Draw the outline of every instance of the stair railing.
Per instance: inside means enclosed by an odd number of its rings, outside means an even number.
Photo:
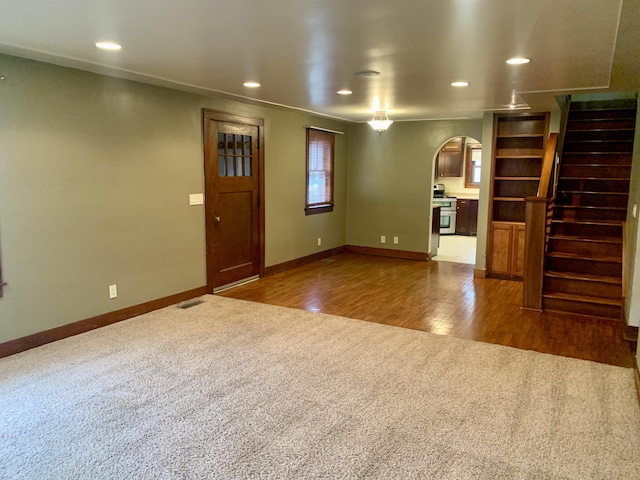
[[[523,301],[522,308],[541,311],[542,307],[543,283],[545,254],[549,236],[553,211],[555,205],[556,151],[558,143],[558,133],[551,133],[544,152],[542,170],[538,190],[535,197],[529,197],[525,199],[526,204],[525,223],[526,227],[525,234],[524,268],[523,281]]]

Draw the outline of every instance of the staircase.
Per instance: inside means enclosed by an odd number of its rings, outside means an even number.
[[[543,309],[619,320],[622,316],[623,304],[622,275],[623,223],[626,219],[636,114],[636,99],[611,102],[594,102],[572,103],[570,107],[558,180],[556,200],[547,250],[543,297]]]

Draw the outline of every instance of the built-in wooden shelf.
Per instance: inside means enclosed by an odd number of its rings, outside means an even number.
[[[542,168],[542,162],[548,134],[549,113],[527,113],[518,114],[495,114],[494,119],[494,130],[490,202],[490,230],[488,242],[488,274],[498,277],[521,279],[524,270],[523,263],[526,199],[537,194]]]

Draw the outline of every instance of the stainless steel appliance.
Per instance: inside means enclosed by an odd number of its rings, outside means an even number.
[[[445,188],[445,184],[434,184],[433,189],[434,187],[434,198],[437,198],[444,197]]]
[[[440,234],[455,234],[456,227],[457,205],[457,197],[444,197],[437,197],[433,198],[433,206],[441,206],[440,229]]]

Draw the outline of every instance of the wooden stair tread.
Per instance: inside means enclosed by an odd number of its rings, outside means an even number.
[[[583,254],[579,254],[563,252],[549,252],[546,257],[560,258],[591,261],[600,262],[622,263],[622,259],[621,256],[588,256]]]
[[[573,164],[568,164],[564,166],[577,167],[602,167],[613,168],[611,167],[620,168],[631,168],[631,165],[613,165],[606,163],[571,163]]]
[[[563,155],[627,155],[631,156],[633,152],[623,151],[563,151]]]
[[[611,192],[593,191],[571,190],[558,190],[558,194],[577,194],[600,195],[612,195],[623,196],[627,196],[630,194],[627,192]]]
[[[591,132],[635,132],[635,128],[602,128],[580,129],[575,129],[567,128],[566,131],[568,133],[577,133],[581,134]],[[600,119],[596,121],[621,121],[621,119]],[[569,121],[569,123],[574,122],[585,121],[583,120],[574,119]],[[594,121],[589,119],[588,121]]]
[[[555,207],[559,208],[570,209],[580,209],[599,210],[603,210],[607,211],[611,210],[618,211],[625,211],[628,209],[625,207],[615,207],[593,206],[571,205],[566,205],[555,203]]]
[[[586,225],[609,226],[621,226],[624,222],[621,220],[608,220],[601,219],[596,221],[594,220],[588,221],[590,220],[578,220],[568,219],[570,220],[562,219],[552,219],[552,223],[560,223],[573,224]]]
[[[623,181],[628,183],[629,182],[629,178],[614,177],[587,177],[565,176],[560,176],[559,179],[568,180],[585,180],[608,181]]]
[[[547,277],[563,278],[564,279],[577,280],[595,282],[606,283],[614,285],[622,285],[622,279],[618,277],[606,276],[594,274],[578,273],[569,272],[551,271],[546,271],[544,275]]]
[[[583,139],[569,139],[565,140],[565,144],[568,143],[633,143],[634,139],[612,139],[590,138],[585,138]],[[594,130],[586,130],[583,132],[591,132]]]
[[[585,303],[615,306],[622,306],[622,299],[614,299],[605,297],[601,297],[585,296],[581,295],[558,292],[544,292],[542,297],[551,299],[572,301]]]
[[[601,243],[622,244],[622,237],[615,237],[593,236],[594,237],[571,235],[550,235],[549,239],[557,240],[576,241],[595,243]]]
[[[603,117],[606,119],[613,118],[617,119],[622,118],[621,114],[627,113],[630,118],[635,118],[636,108],[634,101],[630,99],[628,104],[624,105],[617,105],[615,106],[611,105],[594,107],[590,102],[571,102],[571,113],[602,113],[607,112],[612,113],[616,113],[616,117]],[[590,120],[597,117],[584,117],[584,119]],[[581,120],[579,119],[571,118],[574,120]]]

